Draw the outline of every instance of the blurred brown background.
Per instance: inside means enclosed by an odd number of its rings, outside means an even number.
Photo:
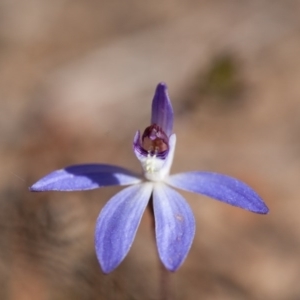
[[[212,300],[252,299],[293,300],[300,299],[300,63],[300,2],[296,0],[181,0],[151,1],[61,0],[43,1],[0,0],[0,283],[0,300],[159,299],[159,264],[149,214],[145,215],[130,253],[120,267],[108,276],[102,275],[94,253],[93,237],[96,218],[102,207],[119,188],[110,188],[88,192],[31,194],[26,188],[48,172],[68,165],[87,162],[102,162],[118,164],[138,171],[140,167],[131,150],[133,135],[137,129],[143,130],[149,123],[150,105],[156,84],[161,80],[167,83],[176,114],[175,125],[178,140],[173,172],[199,169],[225,173],[239,178],[253,187],[265,200],[271,211],[268,216],[258,216],[207,198],[185,193],[197,219],[196,237],[189,256],[179,271],[171,275],[171,299]]]

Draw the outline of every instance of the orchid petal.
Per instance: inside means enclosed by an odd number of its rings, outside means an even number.
[[[144,153],[143,149],[141,145],[140,135],[140,131],[138,130],[135,135],[134,137],[133,144],[133,150],[138,159],[139,160],[143,159],[146,155]]]
[[[89,190],[106,186],[117,185],[125,185],[134,184],[140,182],[141,180],[137,175],[124,168],[116,166],[104,164],[85,164],[81,165],[75,165],[67,167],[63,169],[57,170],[45,176],[30,187],[30,191],[38,192],[39,191],[70,191]]]
[[[149,201],[153,188],[153,183],[143,183],[126,188],[111,198],[102,210],[97,220],[95,234],[95,244],[97,257],[104,273],[108,273],[112,271],[120,264],[127,254],[132,244],[145,209]]]
[[[157,245],[160,258],[162,262],[169,271],[176,271],[184,261],[190,249],[195,233],[195,220],[191,209],[185,199],[176,191],[166,185],[158,182],[154,187],[153,196],[153,201],[155,220],[155,226]]]
[[[168,94],[167,87],[165,83],[159,83],[157,86],[154,97],[152,103],[152,109],[151,124],[156,124],[161,127],[168,137],[169,136],[170,136],[172,132],[173,128],[173,109]]]
[[[205,195],[235,206],[260,214],[265,214],[269,211],[262,199],[258,196],[256,192],[244,183],[234,178],[225,175],[209,172],[190,172],[172,175],[165,181],[172,186],[180,189]]]

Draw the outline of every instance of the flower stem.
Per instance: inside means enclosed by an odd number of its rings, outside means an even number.
[[[170,283],[171,275],[170,273],[165,267],[159,259],[159,299],[162,300],[169,300],[171,299],[170,292]],[[151,227],[154,234],[154,239],[155,237],[155,221],[153,208],[153,204],[152,197],[151,198],[148,205],[148,212],[150,213],[151,217]]]
[[[170,292],[170,279],[171,279],[170,275],[171,275],[169,271],[164,267],[162,263],[160,263],[160,299],[163,300],[169,300],[171,299]]]

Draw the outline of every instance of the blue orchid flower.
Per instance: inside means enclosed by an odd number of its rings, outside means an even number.
[[[131,185],[115,195],[109,200],[100,213],[96,223],[95,238],[96,254],[104,274],[114,270],[123,260],[129,251],[134,239],[143,214],[152,196],[155,222],[155,233],[159,256],[165,267],[170,271],[176,271],[183,263],[190,249],[195,233],[195,220],[191,209],[186,201],[174,188],[185,190],[210,197],[255,213],[264,214],[268,213],[268,209],[262,200],[249,186],[234,178],[217,173],[196,171],[169,175],[174,155],[176,143],[176,134],[172,133],[173,125],[173,110],[167,91],[167,87],[163,82],[157,86],[152,105],[151,125],[147,127],[141,137],[139,130],[135,135],[133,143],[133,150],[142,167],[143,173],[139,175],[119,166],[104,164],[87,164],[70,166],[53,172],[44,177],[30,187],[30,191],[80,191],[115,185]]]

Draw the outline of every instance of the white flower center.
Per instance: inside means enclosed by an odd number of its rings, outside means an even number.
[[[169,139],[169,151],[166,158],[164,159],[159,158],[156,154],[151,155],[150,152],[147,156],[139,157],[144,173],[144,177],[149,180],[152,181],[163,181],[169,174],[171,166],[173,161],[176,143],[176,135],[172,134]]]

